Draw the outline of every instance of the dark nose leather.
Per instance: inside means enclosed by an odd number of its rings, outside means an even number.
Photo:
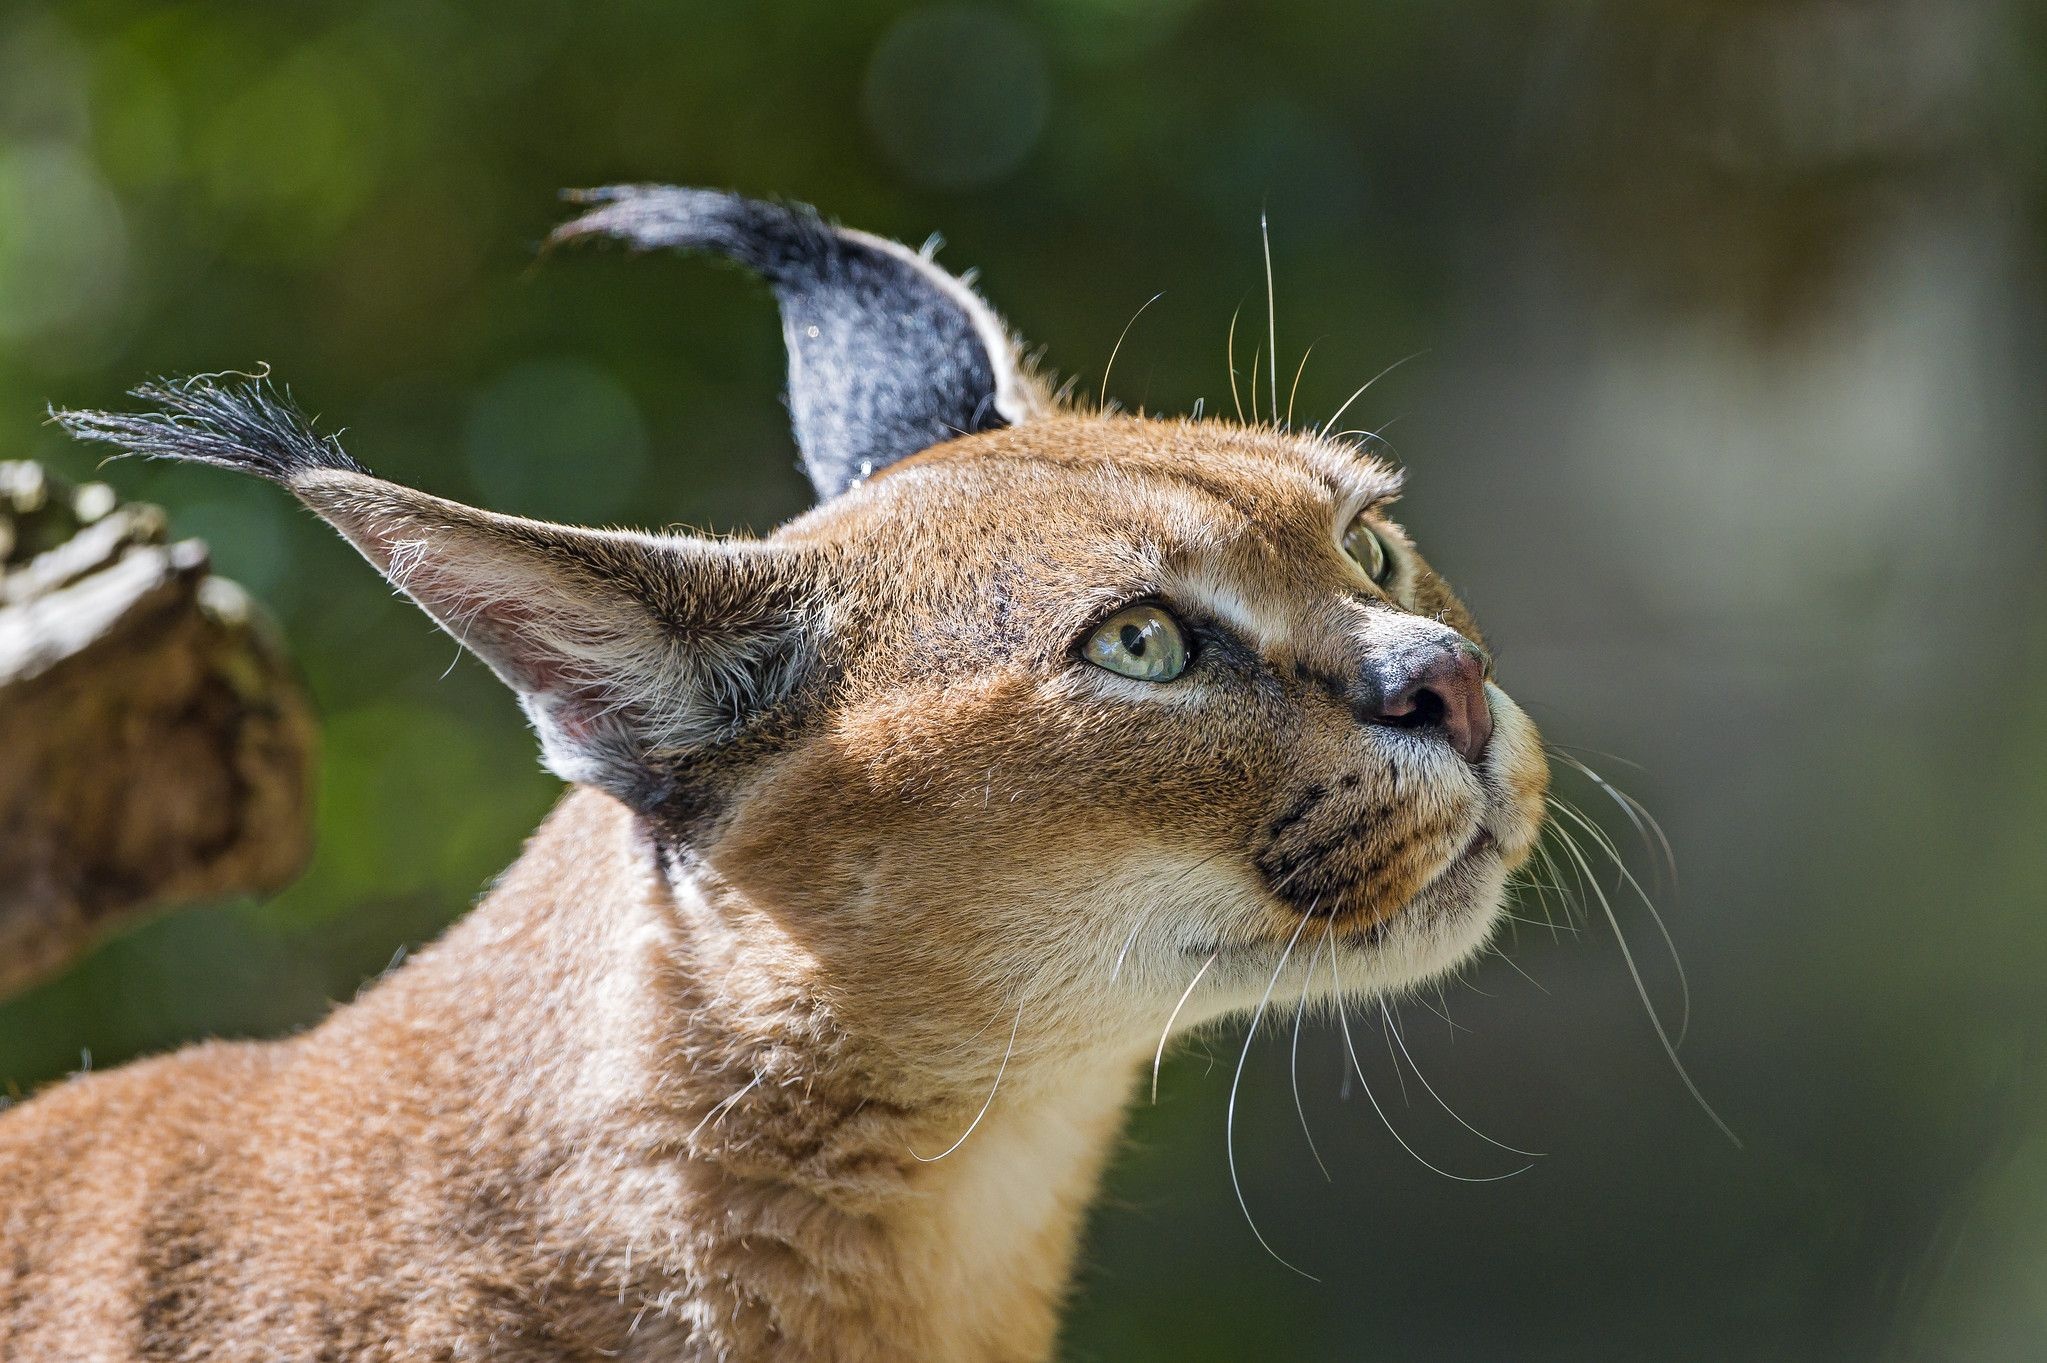
[[[1485,652],[1468,640],[1458,639],[1403,649],[1395,658],[1367,668],[1354,709],[1360,721],[1392,727],[1440,729],[1454,750],[1468,761],[1477,762],[1491,738],[1492,720],[1484,689],[1487,669]]]

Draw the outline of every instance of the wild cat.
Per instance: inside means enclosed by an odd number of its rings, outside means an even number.
[[[440,941],[302,1036],[265,1044],[211,1044],[61,1085],[0,1118],[0,1359],[1041,1360],[1050,1353],[1083,1215],[1159,1032],[1315,996],[1377,997],[1448,972],[1485,944],[1542,817],[1547,771],[1535,729],[1500,687],[1470,615],[1388,514],[1401,478],[1351,444],[1274,426],[1068,411],[1024,367],[1001,321],[967,285],[903,246],[723,192],[636,186],[604,191],[557,235],[723,253],[765,276],[779,299],[789,351],[789,407],[819,505],[760,541],[581,529],[487,513],[375,478],[262,384],[199,380],[141,388],[146,414],[60,413],[70,432],[136,453],[217,464],[281,482],[513,688],[567,793],[496,887]]]

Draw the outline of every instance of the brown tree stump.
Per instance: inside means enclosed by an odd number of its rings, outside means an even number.
[[[196,540],[167,543],[165,514],[153,505],[121,505],[104,483],[69,487],[33,464],[0,462],[0,997],[59,970],[114,926],[141,913],[192,901],[280,889],[298,874],[310,853],[315,724],[301,684],[269,624],[236,584],[210,575],[206,547]]]

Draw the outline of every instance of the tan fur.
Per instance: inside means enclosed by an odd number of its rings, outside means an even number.
[[[1362,725],[1334,691],[1364,652],[1440,621],[1476,640],[1466,612],[1387,520],[1404,568],[1382,593],[1337,548],[1350,514],[1396,490],[1389,471],[1338,444],[1217,424],[1058,415],[959,440],[904,461],[776,532],[831,640],[810,701],[721,773],[717,814],[673,823],[588,789],[572,789],[492,893],[441,941],[305,1035],[268,1045],[211,1045],[62,1085],[0,1119],[0,1360],[384,1359],[1035,1360],[1049,1356],[1079,1230],[1135,1075],[1196,968],[1217,954],[1181,1025],[1249,1009],[1273,979],[1285,1000],[1330,989],[1304,970],[1310,944],[1339,942],[1345,988],[1359,994],[1407,988],[1466,959],[1493,927],[1505,877],[1531,850],[1546,777],[1532,725],[1493,687],[1493,743],[1476,769],[1430,737]],[[1133,598],[1162,598],[1234,639],[1199,679],[1147,689],[1073,657],[1090,624]]]

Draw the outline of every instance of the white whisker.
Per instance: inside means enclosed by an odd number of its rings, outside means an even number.
[[[1415,995],[1412,1000],[1443,1020],[1450,1029],[1453,1036],[1457,1030],[1469,1030],[1456,1023],[1449,1015],[1446,1004],[1442,1002],[1440,986],[1438,992],[1439,1003],[1433,1005],[1425,998]]]
[[[1403,1107],[1411,1107],[1411,1099],[1406,1088],[1403,1069],[1394,1050],[1392,1037],[1389,1032],[1384,1038],[1386,1047],[1400,1093]]]
[[[1110,983],[1114,984],[1119,977],[1128,956],[1137,938],[1145,920],[1141,918],[1134,926],[1119,953],[1110,977]]]
[[[1162,1031],[1155,1054],[1152,1073],[1151,1102],[1155,1105],[1157,1101],[1160,1072],[1164,1051],[1168,1043],[1174,1023],[1204,976],[1220,955],[1219,948],[1208,956],[1189,983],[1170,1014]]]
[[[1104,404],[1108,401],[1110,380],[1116,358],[1125,339],[1138,318],[1154,303],[1163,296],[1163,291],[1154,294],[1141,305],[1126,323],[1113,347],[1104,371],[1101,388],[1101,400]]]
[[[1470,1124],[1438,1094],[1413,1059],[1399,1031],[1396,1019],[1382,997],[1380,1008],[1387,1031],[1398,1045],[1400,1052],[1429,1096],[1461,1126],[1474,1135],[1497,1148],[1529,1158],[1541,1158],[1543,1153],[1523,1150],[1492,1138]]]
[[[1291,953],[1310,919],[1310,915],[1304,914],[1283,951],[1256,1009],[1233,1076],[1226,1112],[1226,1160],[1240,1209],[1259,1244],[1278,1262],[1311,1281],[1321,1281],[1279,1255],[1266,1240],[1248,1209],[1234,1156],[1234,1119],[1238,1093],[1249,1056],[1269,1001]]]
[[[1561,875],[1548,848],[1539,842],[1534,852],[1544,875],[1539,879],[1531,874],[1526,883],[1534,890],[1545,921],[1554,942],[1561,941],[1550,896],[1554,892],[1563,902],[1566,923],[1571,920],[1568,898],[1561,881]]]
[[[1669,875],[1674,893],[1678,887],[1678,876],[1673,849],[1660,823],[1639,800],[1617,787],[1588,765],[1559,745],[1545,744],[1550,754],[1589,779],[1624,812],[1642,839],[1646,850],[1661,853],[1662,867]]]
[[[761,1084],[764,1076],[757,1074],[750,1082],[715,1105],[692,1129],[685,1139],[685,1145],[693,1143],[697,1135],[708,1125],[713,1125],[745,1096]]]
[[[925,1157],[911,1149],[910,1153],[921,1162],[929,1163],[941,1160],[958,1150],[973,1133],[992,1106],[1013,1051],[1020,1024],[1024,1004],[1020,1002],[1016,1013],[1008,1043],[986,1100],[966,1129],[947,1149],[934,1156]]]
[[[1603,889],[1592,875],[1582,853],[1568,832],[1560,829],[1566,852],[1580,866],[1583,882],[1588,883],[1602,910],[1620,950],[1645,1011],[1671,1064],[1696,1103],[1737,1148],[1744,1148],[1742,1142],[1705,1098],[1684,1066],[1660,1017],[1651,1001],[1640,971],[1613,909]]]
[[[1277,383],[1276,301],[1267,213],[1261,208],[1260,227],[1268,301],[1268,348],[1271,391],[1271,416],[1274,422],[1278,422]],[[1255,387],[1256,368],[1254,364],[1253,381]]]
[[[1239,423],[1244,420],[1244,413],[1237,383],[1237,371],[1234,358],[1234,341],[1235,331],[1242,305],[1241,301],[1231,317],[1226,343],[1226,357],[1229,371],[1233,403]]]
[[[1407,355],[1387,366],[1358,388],[1325,422],[1318,433],[1326,436],[1328,432],[1351,406],[1378,381],[1403,365],[1427,352],[1423,350]]]
[[[1547,927],[1554,935],[1558,927],[1553,923],[1540,922],[1509,913],[1503,912],[1500,916],[1505,920],[1512,923],[1525,925],[1535,928],[1542,928]],[[1571,924],[1562,929],[1575,937],[1579,935],[1578,929]]]
[[[1680,986],[1681,1010],[1675,1044],[1681,1046],[1688,1032],[1691,1008],[1691,998],[1688,976],[1676,944],[1662,916],[1647,893],[1640,885],[1604,831],[1567,803],[1549,795],[1545,800],[1555,811],[1568,817],[1588,832],[1613,862],[1617,871],[1648,912],[1663,941],[1674,966]]]
[[[1284,425],[1290,430],[1293,423],[1293,416],[1300,383],[1309,359],[1321,338],[1319,338],[1304,350],[1291,384]]]
[[[1416,1152],[1392,1123],[1374,1095],[1365,1076],[1349,1029],[1347,1014],[1343,1004],[1343,988],[1337,963],[1339,949],[1331,952],[1332,979],[1336,988],[1340,1028],[1353,1071],[1379,1119],[1391,1135],[1411,1157],[1433,1172],[1455,1181],[1471,1183],[1487,1183],[1513,1177],[1534,1167],[1533,1163],[1508,1173],[1482,1177],[1473,1177],[1454,1174],[1435,1165]]]
[[[1514,960],[1511,955],[1495,948],[1495,953],[1512,969],[1529,983],[1546,995],[1551,992],[1539,982]]]
[[[1318,1150],[1306,1117],[1299,1086],[1298,1071],[1298,1048],[1308,995],[1307,983],[1305,982],[1297,1003],[1293,1025],[1289,1061],[1289,1073],[1293,1099],[1302,1132],[1314,1159],[1326,1182],[1334,1182]],[[1305,970],[1306,981],[1311,982],[1322,950],[1328,945],[1334,922],[1332,917],[1317,943]]]

